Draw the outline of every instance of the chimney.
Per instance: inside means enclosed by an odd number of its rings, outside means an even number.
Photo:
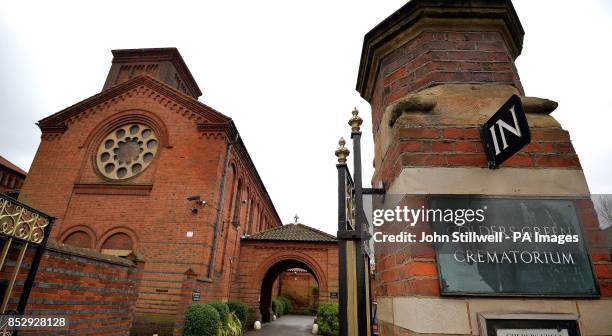
[[[113,58],[111,67],[102,91],[127,81],[141,74],[146,74],[178,90],[185,94],[197,99],[202,93],[180,54],[177,48],[148,48],[144,49],[124,49],[112,50]]]
[[[524,31],[510,0],[478,0],[456,1],[430,0],[412,0],[379,24],[365,35],[356,89],[372,105],[374,133],[378,129],[382,114],[386,107],[404,96],[441,84],[504,84],[513,86],[522,94],[522,86],[513,61],[521,54]]]

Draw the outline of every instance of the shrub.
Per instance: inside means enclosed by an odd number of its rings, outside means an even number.
[[[237,317],[240,321],[243,327],[246,326],[248,318],[248,305],[240,301],[228,301],[227,304],[230,311],[230,312],[234,312]]]
[[[285,308],[283,302],[277,298],[276,298],[272,300],[272,309],[275,315],[278,317],[282,316],[284,312]]]
[[[222,322],[223,326],[227,326],[228,318],[229,313],[230,313],[228,305],[224,302],[216,301],[215,301],[207,303],[211,306],[216,309],[219,314],[221,322]]]
[[[282,302],[284,306],[283,315],[289,314],[292,310],[292,303],[290,299],[284,296],[281,296],[277,298]]]
[[[228,322],[225,326],[219,321],[219,336],[239,336],[243,334],[243,326],[240,320],[234,312],[230,312],[228,315]]]
[[[315,283],[311,285],[311,289],[312,295],[316,296],[319,295],[319,287],[318,283]]]
[[[320,333],[324,335],[331,335],[335,336],[339,334],[338,306],[338,304],[329,302],[320,305],[317,314],[317,322],[319,326]]]
[[[215,308],[207,304],[194,304],[189,307],[186,313],[183,336],[217,336],[220,320],[219,314]]]

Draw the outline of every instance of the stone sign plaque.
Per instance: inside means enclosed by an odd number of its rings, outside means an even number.
[[[577,316],[570,314],[499,314],[483,313],[479,315],[480,330],[482,336],[579,336],[577,321]]]
[[[469,209],[481,215],[478,222],[473,215],[471,221],[451,222],[439,220],[431,221],[434,235],[461,238],[461,241],[434,242],[436,252],[441,293],[445,295],[549,296],[566,297],[598,297],[599,293],[577,213],[572,199],[527,199],[460,197],[429,197],[428,209],[450,209],[456,214],[464,214]]]
[[[567,329],[559,329],[561,330],[553,329],[498,329],[496,335],[499,336],[569,336]]]

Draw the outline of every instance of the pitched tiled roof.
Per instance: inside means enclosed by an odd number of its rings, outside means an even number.
[[[301,224],[288,224],[278,227],[272,228],[244,238],[246,240],[266,240],[289,241],[323,242],[336,242],[336,238],[334,236],[308,226]]]
[[[1,165],[16,172],[25,176],[26,174],[27,176],[27,172],[26,172],[3,157],[0,154],[0,165]]]

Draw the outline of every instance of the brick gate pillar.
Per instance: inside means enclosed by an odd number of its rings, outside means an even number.
[[[182,335],[184,327],[185,319],[185,315],[189,307],[195,300],[199,301],[200,297],[194,298],[193,295],[201,294],[201,289],[197,287],[197,275],[190,267],[184,274],[180,294],[180,300],[177,306],[177,312],[174,326],[173,335]]]
[[[521,54],[524,31],[510,0],[468,1],[412,0],[365,35],[356,90],[371,104],[375,150],[373,187],[385,187],[387,195],[465,194],[502,197],[535,197],[564,196],[588,199],[590,195],[582,169],[567,132],[550,114],[557,107],[557,103],[546,99],[525,96],[514,61]],[[376,264],[379,318],[383,335],[431,334],[476,335],[480,333],[476,319],[479,312],[492,310],[582,314],[579,321],[583,332],[610,334],[612,328],[603,314],[612,310],[610,283],[610,255],[594,256],[603,300],[531,299],[518,300],[494,298],[441,297],[434,249],[421,249],[414,256],[404,252],[388,253],[376,247]],[[520,95],[533,137],[531,143],[496,170],[488,169],[478,129],[512,94]],[[596,230],[597,222],[591,201],[586,201],[578,210],[586,230]]]

